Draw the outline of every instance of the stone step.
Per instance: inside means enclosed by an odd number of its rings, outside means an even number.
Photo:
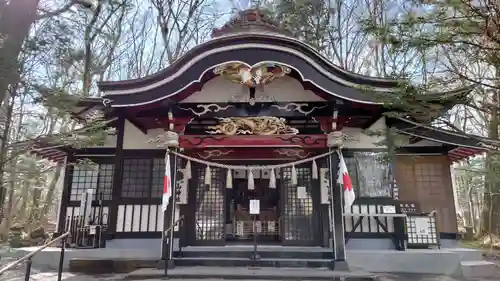
[[[328,269],[288,268],[272,268],[250,267],[213,267],[204,266],[200,267],[178,267],[168,270],[168,277],[172,279],[222,279],[245,280],[323,280],[368,281],[372,281],[376,280],[377,276],[369,273],[360,273],[333,271]],[[136,280],[159,279],[164,277],[164,270],[154,269],[139,269],[125,276],[125,280]]]
[[[248,255],[246,258],[232,257],[223,258],[219,257],[186,257],[174,258],[174,262],[176,266],[201,266],[224,267],[236,267],[255,266],[259,267],[294,268],[300,267],[301,268],[325,268],[330,267],[332,263],[330,259],[293,258],[261,258],[257,260],[251,260]]]
[[[446,250],[448,250],[452,252],[460,254],[461,260],[462,261],[479,261],[483,260],[483,251],[481,250],[465,248],[450,248]]]
[[[110,259],[104,258],[100,259],[96,258],[73,258],[69,260],[69,267],[68,271],[72,273],[93,274],[123,273],[128,273],[138,269],[145,268],[156,268],[160,260],[146,259],[134,259],[124,258],[120,259],[116,258]]]
[[[279,250],[271,248],[258,248],[257,252],[262,258],[273,259],[333,259],[333,254],[331,249],[310,251],[294,250],[293,249],[287,250]],[[247,259],[253,255],[253,248],[249,247],[243,248],[235,248],[229,248],[224,251],[220,250],[216,251],[200,249],[187,249],[180,252],[180,256],[189,258],[194,257],[228,258],[238,258]]]
[[[496,277],[500,276],[500,268],[495,263],[487,261],[461,261],[461,267],[463,276],[467,278],[481,278]]]

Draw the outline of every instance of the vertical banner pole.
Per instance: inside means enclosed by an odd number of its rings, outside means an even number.
[[[177,200],[177,180],[176,182],[177,176],[177,171],[178,157],[177,155],[173,155],[173,159],[170,161],[174,163],[171,166],[172,184],[172,191],[171,202],[172,206],[171,219],[170,226],[172,227],[170,233],[169,242],[169,260],[172,260],[173,251],[174,239],[174,232],[175,228],[174,223],[176,223],[175,220],[175,216]],[[176,151],[177,153],[177,149],[173,149]]]
[[[329,186],[330,202],[329,206],[330,218],[331,218],[330,223],[331,223],[330,228],[332,235],[332,255],[333,253],[332,270],[335,266],[335,260],[337,259],[336,254],[336,244],[337,244],[335,232],[335,218],[334,213],[335,215],[334,200],[334,187],[336,184],[336,174],[337,176],[336,163],[338,161],[334,161],[335,154],[332,148],[329,148],[330,154],[328,157],[329,173],[329,180],[330,182]]]
[[[166,277],[169,268],[173,268],[172,256],[173,246],[173,236],[174,228],[171,228],[169,233],[166,233],[167,229],[175,223],[176,186],[177,157],[174,153],[174,155],[170,154],[170,174],[172,178],[171,183],[172,194],[169,200],[168,208],[163,212],[164,217],[163,217],[162,246],[161,252],[162,254],[162,259],[165,262],[164,267]]]

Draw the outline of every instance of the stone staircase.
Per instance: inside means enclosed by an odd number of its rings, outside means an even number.
[[[331,268],[333,265],[332,261],[333,257],[331,249],[316,247],[283,247],[261,246],[257,248],[258,259],[252,259],[254,251],[252,246],[230,246],[228,247],[185,247],[182,251],[174,260],[176,266],[202,266],[225,267],[243,267],[247,266],[260,267],[273,267],[277,268],[281,267],[294,268],[292,267],[309,268]]]
[[[373,280],[377,274],[392,273],[444,275],[457,277],[478,278],[485,278],[499,275],[500,271],[496,264],[483,260],[481,251],[469,249],[409,250],[403,252],[391,250],[348,250],[347,255],[350,272],[343,272],[338,268],[332,272],[332,256],[331,249],[316,247],[300,247],[258,246],[259,260],[252,260],[253,250],[252,246],[212,246],[210,247],[186,247],[174,258],[175,268],[168,270],[169,276],[179,278],[188,278],[199,279],[212,278],[298,280],[319,280],[323,278],[337,277],[362,278],[358,280]],[[99,252],[90,251],[82,255],[80,251],[67,252],[69,271],[84,273],[127,273],[131,279],[159,278],[164,274],[163,263],[157,259],[155,254],[147,251],[136,249],[104,249]],[[42,262],[50,261],[47,256]]]
[[[460,254],[461,260],[461,268],[463,276],[467,278],[486,278],[490,277],[499,276],[500,272],[500,269],[497,264],[483,259],[482,252],[474,249],[459,248],[452,250]]]

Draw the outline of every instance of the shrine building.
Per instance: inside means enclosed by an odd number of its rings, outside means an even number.
[[[346,261],[346,250],[403,250],[415,243],[453,247],[457,244],[457,222],[450,167],[453,162],[488,151],[495,141],[436,128],[431,123],[455,105],[466,102],[472,88],[451,89],[447,92],[426,93],[425,98],[407,98],[409,103],[426,102],[428,110],[424,112],[408,112],[394,104],[387,106],[400,91],[400,83],[392,79],[369,77],[346,71],[335,65],[313,48],[279,27],[258,10],[245,10],[212,33],[212,39],[193,48],[166,68],[152,75],[132,80],[99,82],[102,98],[86,98],[79,101],[73,117],[86,124],[97,114],[104,116],[107,126],[114,129],[100,145],[82,148],[37,141],[32,151],[53,161],[65,164],[58,227],[60,233],[66,231],[74,217],[85,215],[85,225],[100,224],[106,227],[106,248],[140,248],[155,251],[167,247],[162,241],[162,233],[173,236],[172,251],[162,251],[182,263],[182,251],[200,246],[223,247],[235,245],[259,245],[315,247],[331,254],[330,259],[340,263]],[[345,159],[356,195],[353,205],[345,211],[342,205],[342,186],[337,183],[340,155]],[[161,211],[165,170],[165,157],[167,145],[175,190],[166,212]],[[412,233],[406,213],[422,214],[429,219],[430,229],[419,231],[425,241],[417,242],[419,233]],[[386,135],[393,131],[396,135],[394,157],[387,157]],[[88,212],[82,212],[81,196],[89,191],[93,199]],[[91,161],[92,165],[69,165],[83,159]],[[251,200],[258,200],[259,206],[251,206]],[[251,208],[258,208],[258,214],[251,214]],[[198,266],[203,261],[191,261]]]

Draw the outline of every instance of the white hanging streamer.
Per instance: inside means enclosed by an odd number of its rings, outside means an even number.
[[[205,170],[204,181],[205,185],[210,186],[211,184],[211,173],[210,166],[207,165]]]
[[[315,180],[319,178],[319,175],[318,168],[317,164],[315,160],[313,160],[312,163],[312,179],[316,179]]]
[[[252,170],[249,170],[248,173],[248,190],[253,190],[255,189],[254,178]]]
[[[274,189],[276,188],[276,178],[274,169],[270,169],[270,175],[269,184],[269,188]]]
[[[297,174],[297,172],[294,164],[292,167],[291,175],[291,179],[292,185],[298,185]]]
[[[191,179],[192,177],[191,165],[191,161],[189,160],[187,160],[187,162],[185,166],[185,172],[186,170],[185,175],[186,179]]]
[[[232,189],[233,187],[232,174],[232,170],[230,169],[227,170],[226,181],[226,188],[228,189]]]

